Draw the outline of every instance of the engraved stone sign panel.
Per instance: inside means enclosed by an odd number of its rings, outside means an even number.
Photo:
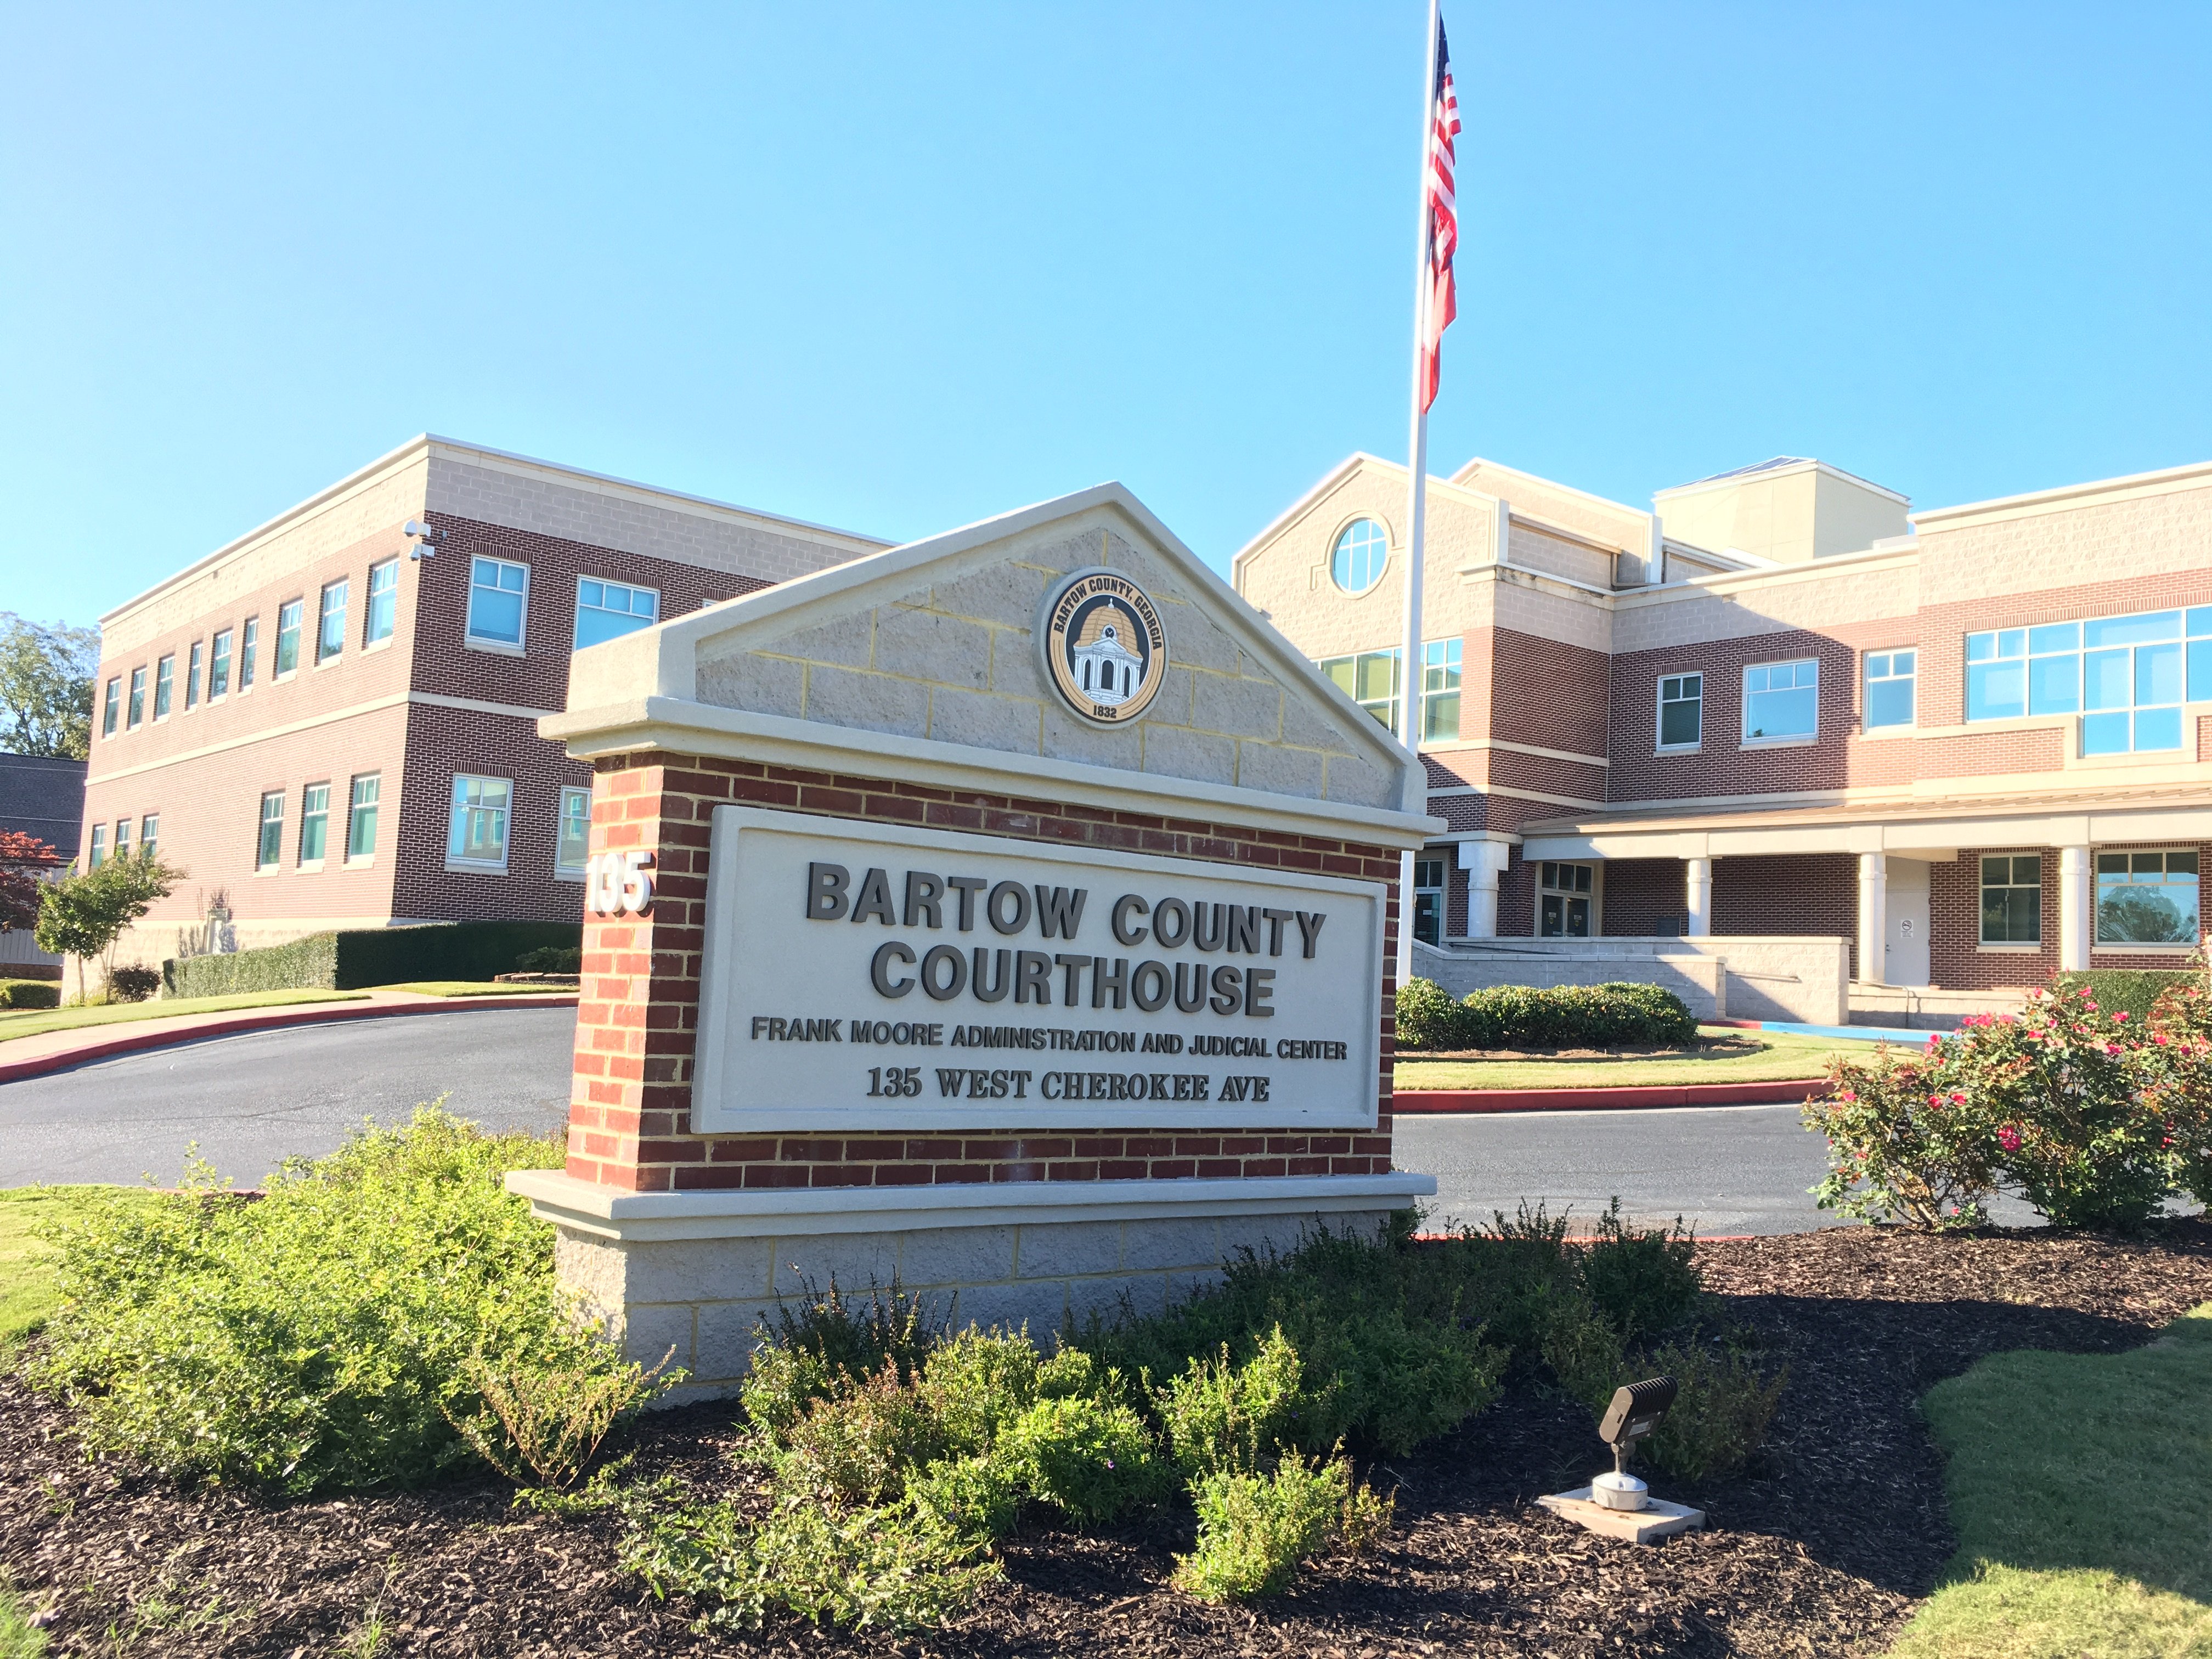
[[[695,1133],[909,1131],[977,1128],[1368,1127],[1376,1122],[1386,888],[1376,883],[722,805],[714,811],[692,1119]]]

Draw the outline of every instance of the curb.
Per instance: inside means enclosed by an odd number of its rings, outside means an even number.
[[[79,1048],[21,1060],[0,1060],[0,1084],[41,1076],[121,1054],[289,1026],[479,1009],[576,1006],[578,996],[541,994],[448,999],[404,1004],[343,1003],[208,1017],[211,1023],[181,1030],[176,1029],[132,1031],[93,1041]],[[162,1021],[149,1019],[144,1024],[160,1026]]]
[[[1525,1113],[1551,1110],[1597,1110],[1717,1105],[1796,1104],[1820,1096],[1826,1087],[1824,1078],[1717,1084],[1539,1090],[1395,1091],[1390,1109],[1394,1115]]]

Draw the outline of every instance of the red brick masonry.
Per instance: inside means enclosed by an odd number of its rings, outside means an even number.
[[[1346,877],[1395,884],[1397,854],[1370,844],[733,761],[639,752],[598,763],[592,850],[652,850],[658,874],[653,906],[641,918],[586,916],[568,1173],[582,1180],[629,1191],[893,1186],[1003,1182],[1372,1175],[1391,1170],[1392,981],[1382,986],[1377,1122],[1372,1133],[1026,1131],[1016,1125],[995,1133],[700,1136],[689,1132],[712,809],[726,803],[1184,858],[1200,862]],[[1395,890],[1386,907],[1384,962],[1395,961]]]

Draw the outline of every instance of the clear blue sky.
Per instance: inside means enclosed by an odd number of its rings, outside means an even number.
[[[1421,33],[1419,5],[374,6],[31,7],[8,9],[0,160],[0,608],[82,622],[423,429],[889,537],[910,538],[1116,477],[1217,565],[1346,453],[1403,453]],[[1777,453],[1814,454],[1936,505],[2212,457],[2212,6],[1951,5],[1448,5],[1463,110],[1462,303],[1431,435],[1440,471],[1476,453],[1623,499]]]

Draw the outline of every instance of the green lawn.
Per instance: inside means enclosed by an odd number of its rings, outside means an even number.
[[[1871,1057],[1875,1045],[1783,1033],[1705,1028],[1705,1035],[1729,1040],[1727,1050],[1708,1054],[1648,1058],[1631,1055],[1570,1059],[1524,1058],[1472,1060],[1426,1060],[1401,1058],[1395,1065],[1395,1087],[1403,1090],[1533,1089],[1742,1082],[1821,1078],[1834,1054],[1861,1060]]]
[[[401,983],[378,988],[448,998],[518,995],[576,995],[576,987],[550,987],[502,984],[489,981],[431,981]]]
[[[2021,1352],[1992,1356],[1931,1390],[1923,1407],[1931,1429],[1948,1455],[1946,1482],[1959,1548],[1942,1587],[1892,1650],[1893,1659],[2200,1659],[2212,1652],[2212,1303],[2198,1308],[2143,1349],[2112,1357]]]
[[[41,1327],[58,1299],[50,1260],[53,1251],[33,1231],[71,1220],[86,1212],[95,1200],[124,1193],[137,1197],[137,1189],[88,1186],[44,1186],[0,1190],[0,1352],[4,1352]]]
[[[0,1042],[65,1030],[185,1015],[315,1002],[361,1000],[368,994],[362,991],[280,990],[222,996],[169,1000],[83,1007],[0,1012]]]

